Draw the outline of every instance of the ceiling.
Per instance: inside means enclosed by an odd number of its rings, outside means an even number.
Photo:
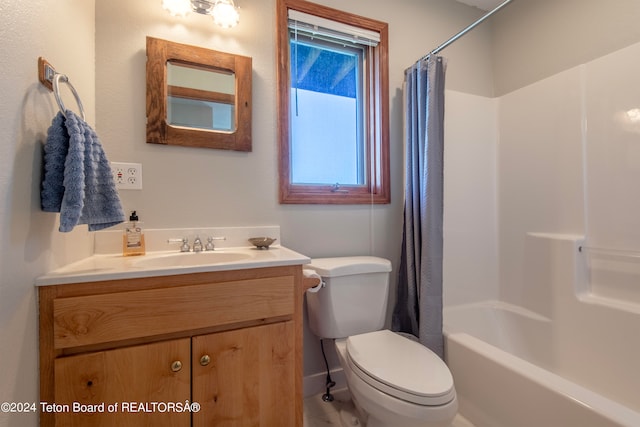
[[[489,11],[493,9],[505,0],[455,0],[461,3],[476,7],[486,11]]]

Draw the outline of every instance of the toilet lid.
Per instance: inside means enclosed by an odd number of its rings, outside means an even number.
[[[388,330],[384,330],[347,337],[347,353],[356,374],[369,384],[381,391],[407,401],[422,405],[436,406],[446,404],[455,398],[455,391],[452,376],[446,364],[433,352],[421,344],[408,339]]]

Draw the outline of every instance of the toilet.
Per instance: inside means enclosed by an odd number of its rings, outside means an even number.
[[[386,259],[366,256],[313,259],[307,267],[322,277],[323,285],[313,292],[307,292],[308,317],[310,330],[320,338],[334,339],[338,358],[345,374],[350,395],[361,416],[360,422],[367,427],[449,427],[457,412],[458,405],[452,376],[446,364],[433,352],[416,341],[397,333],[383,329],[386,314],[391,263]]]

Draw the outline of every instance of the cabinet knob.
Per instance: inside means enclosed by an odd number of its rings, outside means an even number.
[[[201,366],[207,366],[211,361],[211,359],[209,355],[204,355],[200,358],[200,362]]]
[[[181,361],[178,360],[171,363],[171,369],[173,372],[177,372],[181,370],[182,369],[182,365]]]

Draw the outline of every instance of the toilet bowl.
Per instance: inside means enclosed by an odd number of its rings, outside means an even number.
[[[391,267],[390,261],[374,257],[315,258],[309,267],[322,277],[324,285],[319,291],[307,294],[309,325],[314,334],[321,338],[333,338],[340,363],[344,371],[351,397],[362,416],[361,422],[368,427],[449,427],[457,412],[458,405],[452,376],[446,364],[433,352],[421,344],[391,331],[382,329],[386,312],[388,289],[388,277]]]
[[[458,406],[452,377],[447,367],[441,359],[425,347],[420,344],[387,330],[383,330],[336,340],[335,345],[340,363],[345,373],[349,390],[356,405],[365,416],[366,427],[449,427],[457,412]]]

